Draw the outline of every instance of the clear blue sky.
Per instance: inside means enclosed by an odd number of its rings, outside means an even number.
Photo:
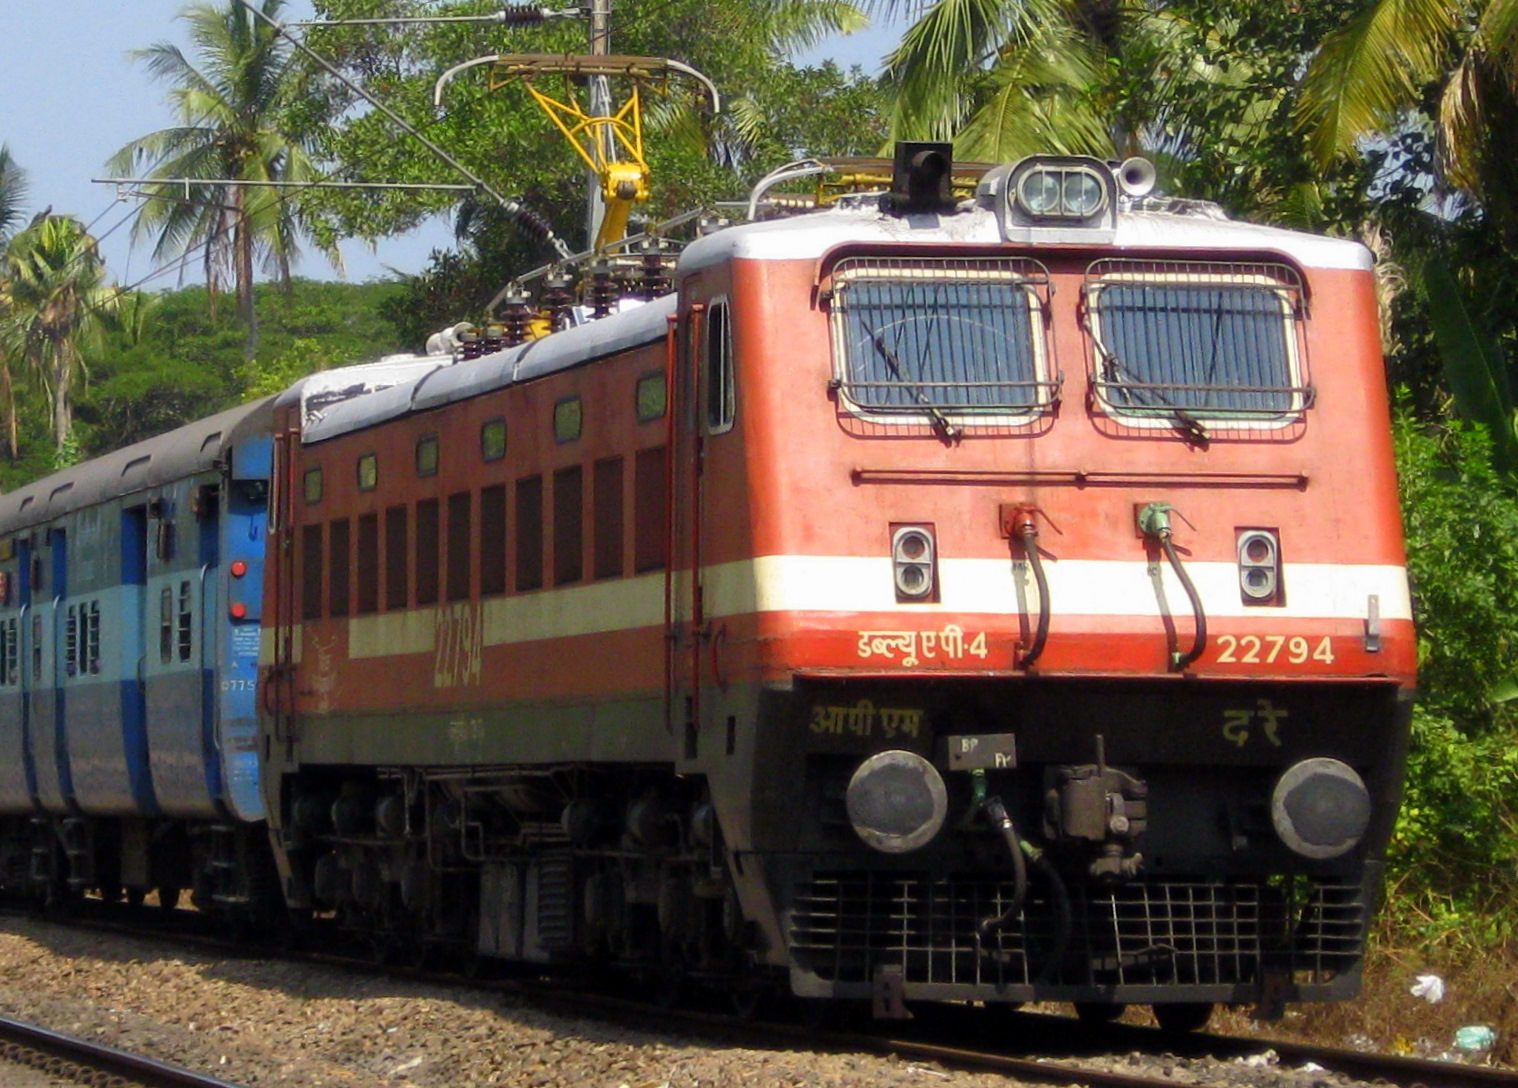
[[[156,271],[148,241],[130,244],[131,216],[137,202],[117,202],[115,186],[92,184],[90,179],[106,176],[105,160],[130,140],[176,123],[164,98],[165,88],[127,54],[164,39],[188,46],[182,21],[175,19],[185,0],[9,0],[0,40],[0,138],[29,176],[29,212],[47,207],[82,218],[101,239],[110,275],[121,283],[137,283]],[[357,281],[386,274],[386,266],[408,273],[420,272],[432,248],[449,244],[447,225],[433,221],[409,235],[381,243],[376,254],[357,241],[343,246],[348,278]],[[826,56],[876,72],[880,56],[894,44],[894,29],[884,25],[825,45],[802,59],[813,62]],[[336,277],[323,257],[308,253],[297,272],[315,278]],[[308,0],[292,0],[285,12],[288,20],[310,16]],[[179,282],[174,274],[148,279],[144,286],[167,289]],[[196,282],[201,270],[194,264],[185,273],[186,282]]]

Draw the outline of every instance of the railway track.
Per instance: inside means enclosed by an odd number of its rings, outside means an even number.
[[[127,1051],[67,1035],[10,1018],[0,1017],[0,1062],[31,1067],[50,1076],[97,1088],[240,1088],[230,1082]]]
[[[1291,1074],[1307,1066],[1365,1083],[1382,1083],[1408,1088],[1518,1088],[1518,1071],[1375,1054],[1274,1040],[1213,1035],[1180,1035],[1132,1025],[1086,1026],[1069,1017],[1024,1011],[993,1018],[983,1010],[937,1008],[917,1022],[862,1022],[842,1030],[800,1023],[792,1019],[752,1019],[602,993],[585,993],[572,983],[531,977],[463,980],[471,988],[510,996],[545,1012],[610,1021],[662,1035],[681,1031],[703,1040],[748,1047],[893,1055],[899,1060],[957,1070],[997,1073],[1026,1083],[1091,1085],[1106,1088],[1173,1088],[1179,1083],[1218,1083],[1193,1076],[1178,1079],[1164,1066],[1213,1061],[1260,1060],[1270,1050],[1282,1083],[1312,1084],[1312,1077],[1292,1081]],[[85,916],[73,922],[101,932],[185,944],[207,955],[248,957],[250,948],[208,936],[203,929],[177,927],[129,925],[118,919]],[[343,956],[328,948],[320,953],[258,948],[256,955],[458,987],[459,974],[379,965],[361,955]],[[178,1070],[183,1079],[97,1081],[84,1083],[223,1086],[227,1083]],[[1166,1056],[1146,1070],[1123,1071],[1110,1068],[1115,1055]],[[1267,1071],[1247,1078],[1253,1084],[1269,1083]],[[996,1045],[988,1046],[986,1036],[995,1033]]]

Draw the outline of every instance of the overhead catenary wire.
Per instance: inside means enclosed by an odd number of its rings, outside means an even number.
[[[552,247],[565,259],[572,255],[568,245],[554,233],[545,221],[520,201],[502,194],[395,111],[375,97],[285,28],[284,24],[269,17],[249,0],[236,0],[244,7],[349,89],[363,98],[404,131],[420,142],[436,156],[495,200],[520,226]]]

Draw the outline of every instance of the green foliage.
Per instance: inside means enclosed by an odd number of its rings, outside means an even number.
[[[1478,937],[1477,920],[1486,931],[1518,929],[1514,900],[1515,863],[1518,859],[1518,715],[1511,706],[1490,704],[1483,694],[1510,671],[1518,652],[1518,503],[1509,481],[1493,468],[1490,439],[1483,429],[1455,421],[1438,428],[1416,421],[1404,404],[1397,417],[1395,435],[1419,644],[1420,698],[1415,715],[1406,797],[1393,844],[1394,881],[1399,894],[1390,901],[1395,917],[1430,938],[1470,941]]]
[[[153,296],[150,314],[140,323],[119,322],[107,331],[90,361],[88,384],[76,388],[74,438],[55,457],[46,399],[39,388],[18,389],[19,456],[14,460],[0,457],[0,487],[8,490],[54,471],[59,465],[93,457],[180,426],[256,396],[278,391],[311,371],[371,360],[404,349],[404,344],[379,310],[401,287],[388,281],[359,285],[295,280],[288,292],[264,283],[257,291],[263,326],[260,350],[252,361],[244,356],[245,335],[231,313],[210,314],[204,287],[196,287]]]

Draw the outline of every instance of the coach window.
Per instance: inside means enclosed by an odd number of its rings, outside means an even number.
[[[404,611],[409,602],[409,508],[403,504],[387,508],[385,515],[385,598],[387,611]]]
[[[319,466],[305,471],[303,478],[303,491],[305,501],[309,504],[314,504],[321,501],[323,494],[323,483],[322,470]]]
[[[349,596],[352,559],[350,549],[350,521],[342,517],[331,522],[328,538],[329,553],[328,566],[328,591],[329,617],[346,617],[349,610]]]
[[[377,486],[378,473],[377,462],[377,455],[373,453],[366,453],[359,458],[357,464],[357,484],[360,491],[373,491]]]
[[[66,612],[64,646],[65,674],[70,677],[75,676],[78,670],[79,626],[76,605],[69,605]]]
[[[192,591],[190,581],[184,580],[179,583],[177,625],[176,623],[178,661],[186,662],[191,660],[193,644],[193,620]]]
[[[435,499],[420,500],[416,505],[415,588],[417,605],[433,604],[438,600],[439,577],[439,502]]]
[[[7,637],[3,662],[3,666],[6,683],[13,686],[19,684],[19,631],[17,618],[12,618],[6,621],[5,626]]]
[[[359,516],[357,527],[356,596],[356,613],[369,614],[378,611],[379,551],[378,515],[371,513]]]
[[[302,597],[302,615],[304,620],[316,620],[322,617],[323,531],[323,525],[317,524],[302,526],[301,545]]]
[[[579,581],[583,576],[583,473],[580,466],[573,466],[554,472],[553,489],[554,585],[561,585]]]
[[[174,641],[173,636],[174,627],[173,594],[171,587],[166,586],[162,590],[160,596],[159,650],[161,663],[168,664],[172,662]]]
[[[492,419],[481,426],[480,441],[482,459],[487,462],[497,461],[505,457],[507,438],[506,421],[502,419]]]
[[[417,440],[415,451],[416,474],[420,477],[428,477],[437,474],[439,462],[439,450],[438,439],[436,435],[426,435]]]
[[[83,622],[83,653],[85,670],[91,673],[99,673],[101,669],[100,633],[101,629],[99,600],[89,602],[88,607],[82,606]]]
[[[1091,264],[1084,284],[1085,312],[1095,350],[1094,381],[1099,406],[1134,426],[1203,431],[1202,419],[1208,427],[1284,425],[1311,405],[1312,398],[1300,343],[1304,291],[1295,270],[1275,263],[1167,262],[1109,259]]]
[[[581,437],[583,420],[583,408],[580,396],[572,396],[559,401],[554,405],[553,423],[555,441],[562,444],[574,441]]]
[[[543,482],[541,475],[518,479],[515,486],[517,591],[539,590],[543,584]]]
[[[735,394],[732,343],[729,306],[726,299],[711,302],[704,317],[703,355],[706,413],[706,429],[709,434],[724,433],[732,429],[735,417]]]
[[[470,571],[472,536],[472,492],[458,492],[448,496],[448,510],[447,539],[446,596],[449,601],[465,600],[470,596]]]

